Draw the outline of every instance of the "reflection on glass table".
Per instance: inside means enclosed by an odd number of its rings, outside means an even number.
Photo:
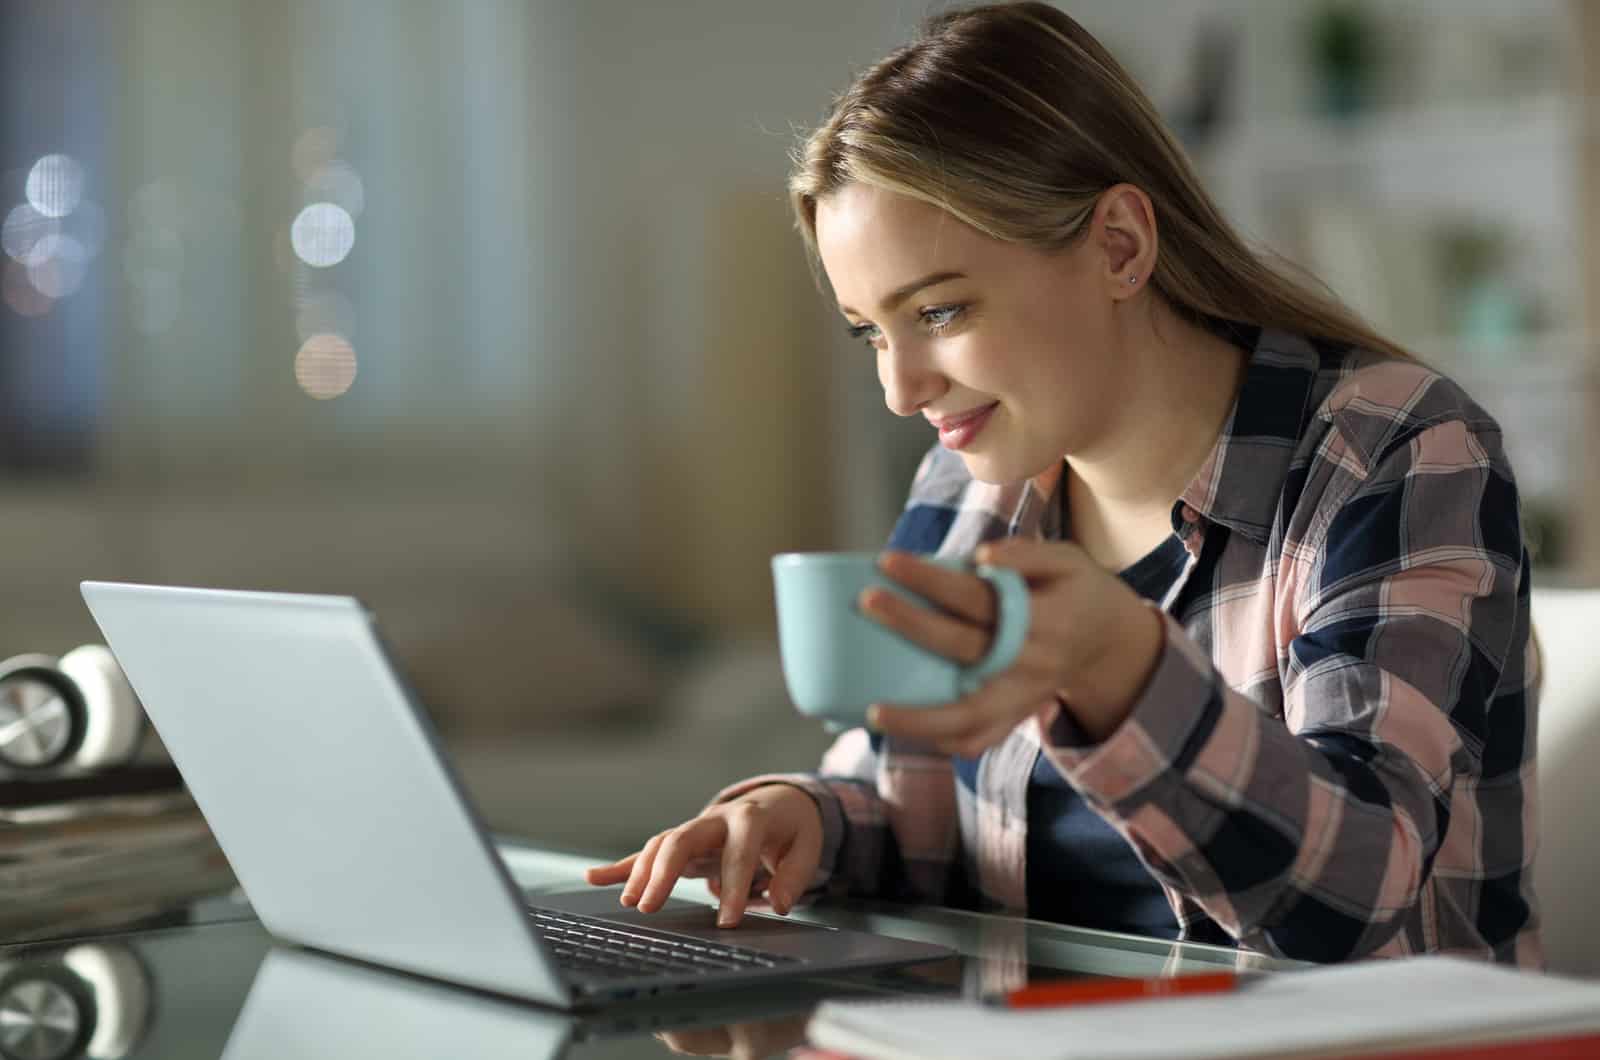
[[[1048,978],[1106,975],[1161,975],[1240,966],[1274,969],[1296,965],[1245,956],[1225,947],[1174,943],[960,910],[862,901],[833,901],[795,910],[794,918],[949,946],[958,956],[918,965],[634,1001],[583,1014],[569,1014],[295,948],[276,946],[242,904],[225,893],[185,904],[153,927],[146,921],[121,934],[0,947],[0,1060],[93,1060],[273,1057],[412,1057],[454,1055],[624,1057],[682,1055],[774,1056],[801,1042],[809,1013],[827,997],[974,996]],[[602,860],[504,840],[501,848],[514,877],[530,896],[580,888],[583,869]],[[712,902],[701,881],[684,881],[674,894],[681,900]]]
[[[129,1055],[141,1042],[152,1015],[151,979],[146,965],[132,949],[120,943],[87,941],[32,958],[0,959],[0,1055],[21,1060],[52,1060],[73,1055],[108,1060]]]

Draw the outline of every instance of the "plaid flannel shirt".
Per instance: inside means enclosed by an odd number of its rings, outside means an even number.
[[[1535,848],[1536,651],[1529,639],[1529,566],[1515,485],[1497,423],[1452,382],[1419,363],[1327,346],[1273,331],[1259,332],[1236,406],[1207,460],[1173,507],[1173,525],[1190,557],[1165,601],[1166,646],[1129,716],[1102,744],[1081,745],[1050,703],[982,756],[975,792],[955,782],[950,757],[854,729],[839,736],[816,773],[757,776],[718,793],[719,800],[776,780],[797,785],[816,798],[824,820],[824,854],[815,889],[940,904],[971,895],[980,908],[1026,912],[1026,785],[1040,754],[1128,841],[1167,895],[1185,939],[1212,921],[1248,951],[1316,961],[1447,951],[1533,967],[1542,963],[1531,869]],[[936,447],[924,460],[890,546],[965,557],[982,541],[1009,535],[1047,536],[1061,471],[1003,487],[972,480],[959,458]]]

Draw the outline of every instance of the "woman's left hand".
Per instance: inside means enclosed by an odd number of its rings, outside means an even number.
[[[972,757],[1002,742],[1017,724],[1058,700],[1092,741],[1104,740],[1125,718],[1150,675],[1164,645],[1164,624],[1159,613],[1075,544],[1012,538],[984,544],[974,556],[980,564],[1015,569],[1029,585],[1030,610],[1027,640],[1014,664],[965,697],[945,706],[905,708],[876,703],[869,711],[869,724],[885,734],[930,746],[940,751]],[[922,647],[969,666],[988,652],[996,619],[995,591],[977,575],[924,562],[909,553],[885,552],[879,568],[895,582],[944,609],[945,614],[883,589],[867,589],[858,602],[864,614]]]

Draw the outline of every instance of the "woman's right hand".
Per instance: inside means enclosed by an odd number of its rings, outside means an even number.
[[[755,888],[759,869],[771,874],[764,887],[774,911],[786,915],[814,877],[820,861],[822,838],[822,816],[813,798],[799,787],[781,783],[760,786],[731,800],[710,806],[694,819],[655,835],[637,852],[611,864],[587,870],[586,879],[595,886],[609,886],[625,880],[620,903],[651,913],[662,907],[680,877],[709,876],[713,892],[719,895],[718,927],[736,927]]]

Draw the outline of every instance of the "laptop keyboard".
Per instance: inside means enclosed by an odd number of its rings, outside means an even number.
[[[530,908],[537,928],[563,968],[597,978],[614,979],[664,975],[702,975],[710,973],[780,967],[803,962],[800,958],[694,939],[577,914]]]

